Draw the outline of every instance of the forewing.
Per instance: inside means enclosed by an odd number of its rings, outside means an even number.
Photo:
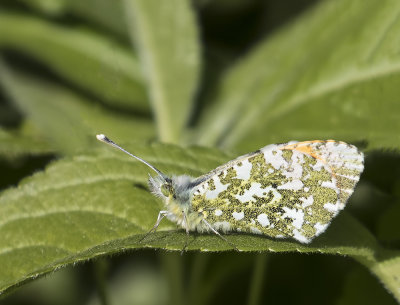
[[[355,146],[342,142],[329,140],[323,141],[291,142],[291,143],[267,146],[254,153],[240,157],[220,167],[209,175],[206,180],[194,188],[192,196],[192,207],[194,212],[202,213],[204,219],[216,229],[224,232],[229,231],[249,232],[268,235],[274,237],[292,237],[303,243],[307,243],[324,231],[337,213],[344,208],[346,202],[352,193],[363,169],[363,155]]]

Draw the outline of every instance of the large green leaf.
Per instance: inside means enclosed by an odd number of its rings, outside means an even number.
[[[206,144],[217,144],[244,149],[260,147],[270,142],[298,139],[333,138],[348,140],[366,140],[370,142],[371,147],[397,147],[400,143],[400,121],[397,114],[400,110],[398,99],[400,88],[398,84],[400,80],[400,40],[398,34],[400,30],[400,2],[393,0],[378,1],[346,0],[327,0],[320,3],[290,25],[282,29],[266,39],[233,67],[227,74],[217,93],[214,107],[210,108],[200,125],[199,142]]]
[[[158,233],[151,234],[140,243],[144,233],[152,227],[162,205],[147,189],[146,182],[149,169],[142,164],[116,151],[109,149],[98,153],[78,155],[55,162],[44,171],[26,179],[17,188],[4,191],[0,197],[0,266],[0,290],[5,291],[24,281],[54,270],[62,266],[98,256],[135,248],[153,247],[181,251],[187,241],[185,232],[173,230],[174,225],[166,221],[162,224]],[[394,276],[397,269],[390,268],[397,260],[398,252],[382,250],[372,235],[348,213],[344,212],[333,223],[328,231],[309,245],[300,244],[291,240],[273,240],[267,237],[244,234],[235,234],[227,235],[228,240],[241,251],[271,251],[275,252],[290,251],[304,253],[315,252],[333,254],[348,255],[360,261],[371,269],[398,298],[399,279]],[[132,145],[124,145],[127,149],[144,158],[166,173],[200,175],[233,157],[216,150],[200,148],[183,149],[172,145]],[[188,250],[219,251],[232,250],[232,246],[213,234],[193,234],[189,236]]]
[[[0,14],[0,48],[9,48],[23,52],[33,56],[70,81],[83,88],[89,90],[113,105],[117,105],[127,108],[145,111],[149,109],[141,71],[137,60],[131,50],[125,48],[108,38],[82,28],[61,26],[44,20],[21,14],[13,14],[9,12]]]
[[[31,75],[15,71],[7,67],[4,63],[0,62],[0,84],[23,112],[30,118],[42,135],[52,142],[54,147],[65,153],[75,152],[81,150],[90,149],[95,141],[95,134],[107,131],[112,135],[127,138],[131,137],[137,140],[155,138],[155,131],[150,120],[104,110],[105,109],[68,89],[47,81],[42,80]]]
[[[179,142],[184,127],[187,122],[192,108],[193,98],[199,78],[200,66],[200,51],[198,43],[198,34],[194,15],[188,0],[172,0],[168,1],[146,0],[124,0],[125,8],[132,38],[136,43],[148,82],[149,92],[153,106],[159,134],[161,140],[169,142]]]

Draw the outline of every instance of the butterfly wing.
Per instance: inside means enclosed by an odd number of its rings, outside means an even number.
[[[224,232],[233,231],[263,234],[274,237],[292,237],[303,243],[307,243],[324,231],[339,211],[343,209],[355,186],[363,170],[364,156],[355,146],[342,142],[330,140],[326,141],[291,142],[286,144],[270,145],[250,154],[238,158],[218,168],[205,176],[202,182],[193,189],[191,202],[193,211],[202,214],[203,218],[215,229]]]

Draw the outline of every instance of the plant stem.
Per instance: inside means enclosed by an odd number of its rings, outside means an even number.
[[[99,301],[101,305],[108,305],[109,303],[107,289],[107,281],[106,277],[108,269],[109,264],[106,258],[102,258],[95,260],[93,266],[95,275],[95,279],[99,298]]]
[[[183,270],[182,266],[183,262],[183,258],[179,253],[171,252],[168,253],[162,253],[160,257],[161,257],[161,262],[164,268],[164,269],[169,287],[168,291],[170,292],[169,299],[169,304],[178,305],[185,305],[184,299],[183,286]]]
[[[255,260],[254,267],[253,276],[250,283],[248,299],[247,305],[256,305],[260,303],[260,298],[262,293],[262,289],[263,279],[265,271],[267,259],[267,253],[258,253]]]
[[[204,273],[206,265],[208,261],[209,255],[202,253],[196,253],[194,257],[192,266],[191,273],[187,295],[188,304],[194,305],[197,304],[201,304],[202,297],[198,293],[201,286]]]

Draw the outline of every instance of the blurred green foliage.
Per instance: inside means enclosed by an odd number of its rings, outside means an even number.
[[[213,303],[246,304],[282,303],[289,304],[393,304],[400,301],[400,157],[398,151],[400,144],[400,3],[396,0],[326,0],[322,1],[300,0],[170,0],[166,2],[153,0],[0,0],[0,254],[0,304],[206,304]],[[236,156],[275,142],[332,138],[357,144],[367,155],[365,171],[348,207],[333,223],[328,231],[308,246],[288,240],[279,241],[257,236],[234,234],[227,236],[242,252],[235,252],[216,236],[191,234],[187,252],[180,254],[186,235],[165,220],[159,231],[139,243],[142,236],[153,224],[162,204],[147,191],[147,168],[96,142],[96,133],[104,133],[167,173],[200,175]]]

